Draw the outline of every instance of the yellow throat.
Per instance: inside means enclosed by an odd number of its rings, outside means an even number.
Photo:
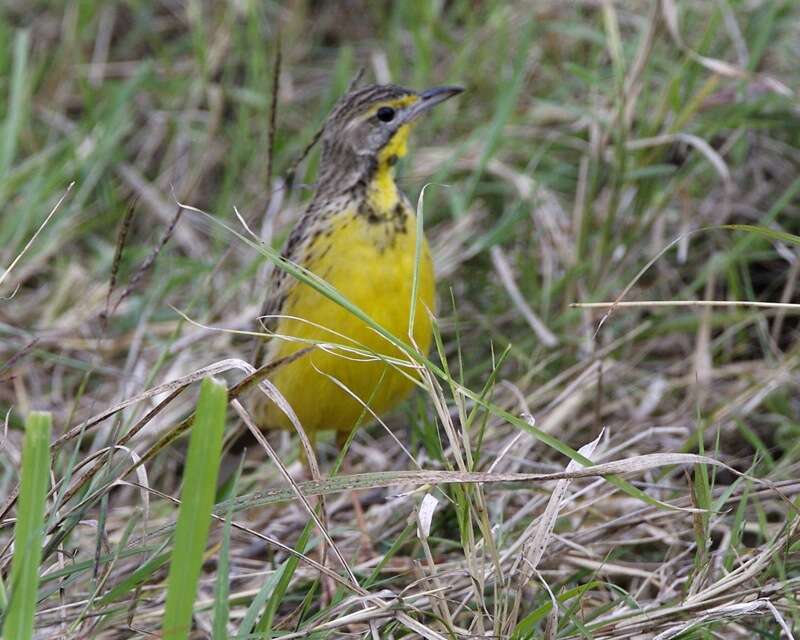
[[[407,154],[407,144],[411,125],[403,125],[378,155],[378,164],[373,178],[368,187],[370,203],[379,213],[386,213],[396,206],[399,199],[399,192],[395,180],[395,163]]]

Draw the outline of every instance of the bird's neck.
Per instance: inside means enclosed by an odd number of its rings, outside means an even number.
[[[406,125],[401,127],[376,156],[358,156],[351,153],[336,154],[336,148],[328,147],[324,148],[317,188],[311,205],[312,209],[315,203],[324,202],[334,196],[346,194],[354,195],[363,202],[362,210],[373,220],[382,220],[397,215],[397,211],[409,209],[406,202],[395,181],[395,164],[407,153],[407,142],[411,126]]]
[[[410,130],[409,125],[401,126],[386,146],[378,153],[376,165],[367,184],[366,195],[371,208],[380,215],[394,211],[402,197],[395,181],[395,166],[398,160],[407,154],[407,143]]]

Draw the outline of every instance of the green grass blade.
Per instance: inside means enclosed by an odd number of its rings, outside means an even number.
[[[243,640],[254,637],[252,632],[259,614],[265,606],[270,596],[274,591],[285,572],[289,561],[288,558],[262,585],[254,598],[250,604],[241,623],[235,640]]]
[[[255,628],[256,632],[260,634],[260,638],[272,638],[272,624],[279,605],[283,601],[291,579],[298,566],[299,560],[297,556],[291,555],[283,564],[279,570],[270,579],[275,578],[274,587],[264,591],[269,594],[269,599],[266,603],[263,614]],[[310,521],[305,527],[294,548],[300,553],[305,553],[313,527]],[[239,637],[247,637],[242,635],[242,629]]]
[[[182,499],[177,522],[172,556],[167,583],[166,605],[162,631],[164,640],[178,640],[188,637],[191,625],[191,615],[208,534],[215,494],[227,402],[227,390],[224,384],[207,377],[202,384],[189,443],[181,495]]]
[[[229,619],[229,579],[230,557],[230,542],[233,512],[233,503],[228,508],[223,529],[221,546],[217,566],[217,576],[215,590],[215,600],[213,624],[213,640],[227,640],[227,626]],[[244,462],[243,456],[233,478],[231,495],[235,497]]]
[[[166,547],[167,543],[165,543],[156,550],[152,556],[131,573],[122,581],[116,585],[100,598],[97,602],[98,606],[103,607],[108,606],[112,603],[126,596],[139,585],[149,579],[158,570],[169,561],[169,553],[162,550]]]
[[[11,572],[11,593],[9,607],[3,627],[3,637],[7,640],[28,640],[32,638],[39,580],[39,567],[42,550],[45,501],[49,484],[51,415],[44,412],[32,412],[26,421],[25,436],[22,458],[21,481],[16,523],[14,533],[15,546]]]
[[[9,102],[2,140],[0,144],[0,178],[4,179],[15,157],[18,138],[23,119],[23,110],[26,105],[26,87],[30,31],[18,31],[14,41],[14,51],[9,98]]]
[[[723,228],[748,232],[763,236],[767,239],[794,245],[800,246],[800,236],[793,234],[761,226],[744,224],[730,224],[721,226]]]
[[[533,637],[532,635],[535,631],[537,623],[545,619],[552,609],[553,603],[549,601],[534,609],[521,620],[517,625],[512,636],[512,640],[518,640],[522,638]],[[558,595],[557,599],[559,603],[564,603],[574,598],[580,599],[584,593],[591,589],[603,587],[602,582],[593,580],[574,588],[566,590]]]

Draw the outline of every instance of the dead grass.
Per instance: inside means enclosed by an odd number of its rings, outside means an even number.
[[[189,422],[201,377],[224,377],[233,400],[208,551],[195,605],[195,637],[431,638],[788,638],[797,636],[800,352],[797,317],[800,137],[796,92],[800,12],[793,2],[499,3],[256,3],[10,4],[0,22],[0,240],[0,318],[0,406],[6,422],[0,457],[2,607],[5,611],[24,415],[35,409],[53,412],[55,447],[37,622],[39,638],[154,638],[163,618],[167,575]],[[332,445],[322,442],[321,477],[300,481],[297,439],[284,433],[245,441],[247,414],[234,398],[250,368],[251,338],[266,286],[264,255],[213,220],[242,232],[242,219],[266,242],[278,246],[308,197],[318,159],[313,151],[288,190],[283,175],[313,136],[328,108],[363,65],[368,77],[419,86],[462,81],[468,88],[460,103],[421,125],[401,182],[413,198],[426,182],[425,221],[438,266],[440,340],[425,367],[423,388],[384,424],[358,432],[337,474]],[[269,133],[277,24],[284,44],[276,129]],[[211,213],[214,219],[177,207],[177,201]],[[721,225],[757,225],[769,235]],[[612,312],[587,303],[617,302]]]

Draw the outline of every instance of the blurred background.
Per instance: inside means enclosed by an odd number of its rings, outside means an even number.
[[[656,499],[708,508],[703,516],[664,511],[596,478],[575,481],[540,568],[560,607],[536,579],[521,593],[518,609],[500,607],[501,595],[453,612],[455,636],[592,638],[669,637],[779,638],[799,620],[794,522],[800,454],[800,347],[797,318],[800,229],[800,4],[792,0],[495,1],[53,2],[6,0],[0,8],[0,411],[5,418],[0,496],[17,484],[23,418],[32,408],[52,411],[56,436],[144,393],[60,451],[53,478],[121,437],[165,396],[148,390],[223,360],[250,357],[252,340],[231,331],[252,331],[266,292],[267,258],[228,229],[279,248],[313,191],[319,149],[313,148],[288,187],[285,176],[355,76],[417,88],[460,83],[467,91],[418,124],[399,181],[413,203],[427,183],[422,210],[438,273],[439,354],[453,379],[514,416],[532,416],[540,432],[576,449],[605,431],[596,462],[663,452],[701,452],[772,484],[774,492],[724,469],[647,468],[629,481]],[[91,478],[97,501],[52,503],[61,537],[42,567],[62,573],[41,592],[42,637],[127,637],[156,628],[164,575],[156,567],[113,601],[101,601],[93,555],[100,546],[135,556],[104,567],[109,586],[125,580],[160,541],[146,536],[175,520],[174,504],[153,493],[144,509],[141,487],[116,486],[121,468],[109,459],[107,471]],[[392,503],[397,487],[333,498],[332,525],[366,576],[382,558],[380,585],[395,590],[432,587],[419,540],[397,538],[419,499],[412,494]],[[450,598],[467,597],[475,558],[464,543],[470,507],[486,506],[504,568],[549,500],[551,486],[487,487],[488,499],[448,495],[434,521],[433,557],[440,571],[453,569]],[[444,383],[449,417],[473,439],[475,471],[550,472],[563,470],[569,459],[500,413],[476,406]],[[452,469],[453,459],[430,393],[419,392],[386,422],[423,468]],[[231,634],[236,633],[265,575],[284,559],[273,547],[239,532],[231,546]],[[414,468],[381,426],[358,433],[347,459],[353,472]],[[292,580],[277,629],[309,628],[332,611],[330,602],[303,603],[314,572],[301,569]],[[253,529],[293,545],[307,517],[297,506],[285,503],[238,514]],[[147,423],[129,445],[141,457],[192,408],[194,386]],[[176,495],[185,446],[178,441],[145,464],[147,488]],[[279,476],[258,447],[249,445],[238,496],[280,484]],[[437,605],[431,599],[417,604],[419,618],[442,632]],[[642,304],[613,310],[572,305],[617,300]],[[287,463],[298,459],[293,439],[275,440]],[[209,562],[199,599],[212,596],[215,565]],[[379,637],[416,637],[407,627],[387,625]],[[208,610],[197,615],[197,637],[211,637]],[[241,426],[231,418],[227,439],[233,450]],[[123,537],[127,522],[141,522],[141,536]],[[652,612],[652,634],[636,615],[638,609]],[[232,384],[243,376],[235,370],[221,374]]]

